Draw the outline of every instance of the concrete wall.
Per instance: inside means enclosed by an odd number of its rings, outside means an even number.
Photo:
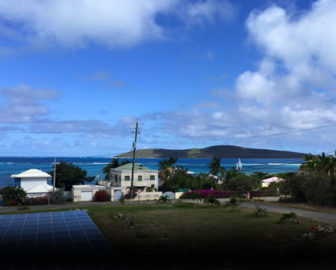
[[[253,197],[252,201],[253,200],[256,201],[260,200],[258,201],[273,202],[278,202],[280,198],[280,196],[268,196],[266,197]]]
[[[80,202],[81,200],[81,194],[82,190],[83,192],[87,191],[88,192],[92,192],[92,200],[95,193],[96,192],[100,190],[105,190],[107,189],[103,186],[93,185],[73,185],[72,190],[72,197],[74,202]]]
[[[45,183],[46,185],[47,183],[47,179],[49,178],[21,178],[21,187],[26,191],[27,191],[35,187]]]
[[[135,201],[139,200],[137,201],[153,200],[157,200],[162,196],[162,192],[140,192],[142,193],[138,194],[137,195],[134,199],[134,201]]]
[[[175,192],[175,197],[176,201],[177,199],[181,199],[179,198],[185,193],[183,192]]]

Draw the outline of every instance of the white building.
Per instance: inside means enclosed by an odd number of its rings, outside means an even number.
[[[30,197],[37,197],[47,195],[48,193],[49,192],[53,190],[53,186],[52,186],[48,184],[48,180],[51,180],[51,176],[48,174],[40,170],[36,169],[31,169],[18,174],[11,175],[11,178],[13,178],[15,182],[15,186],[21,187],[27,194]]]
[[[85,201],[92,201],[95,193],[99,190],[105,190],[111,197],[111,201],[118,201],[123,195],[127,193],[131,185],[132,164],[129,163],[110,170],[110,181],[98,181],[99,185],[73,185],[72,190],[73,202]],[[133,185],[135,189],[139,191],[137,195],[136,200],[150,200],[159,199],[163,192],[145,192],[146,188],[158,189],[158,171],[147,168],[140,164],[135,164],[134,176],[134,180]],[[140,192],[139,190],[144,191],[144,192]]]
[[[74,202],[87,201],[92,201],[96,192],[102,190],[106,190],[110,194],[109,189],[103,186],[95,185],[73,185],[72,188],[72,197]]]
[[[278,183],[284,181],[284,179],[277,177],[273,177],[269,178],[262,180],[262,187],[268,187],[271,183],[275,182],[273,183]]]
[[[157,190],[159,184],[158,175],[158,171],[150,169],[146,167],[141,164],[135,164],[134,171],[134,177],[133,186],[137,189],[146,190],[146,188],[152,188]],[[116,168],[112,168],[110,171],[110,181],[112,187],[120,187],[122,192],[125,193],[131,187],[132,167],[132,163],[127,164],[123,165]]]

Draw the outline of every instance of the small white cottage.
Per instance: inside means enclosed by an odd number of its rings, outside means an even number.
[[[53,190],[53,186],[49,185],[47,181],[51,179],[51,176],[48,174],[40,170],[36,169],[31,169],[18,174],[11,175],[11,178],[13,178],[15,182],[15,186],[19,186],[20,187],[26,192],[29,197],[38,197],[46,195],[51,191]]]

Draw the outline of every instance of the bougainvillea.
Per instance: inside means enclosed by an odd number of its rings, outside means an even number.
[[[94,196],[93,200],[96,201],[110,201],[111,198],[109,194],[104,190],[99,190],[101,191],[97,191]]]

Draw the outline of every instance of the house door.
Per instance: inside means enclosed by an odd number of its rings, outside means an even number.
[[[81,194],[81,201],[92,201],[93,197],[92,191],[82,191]]]

